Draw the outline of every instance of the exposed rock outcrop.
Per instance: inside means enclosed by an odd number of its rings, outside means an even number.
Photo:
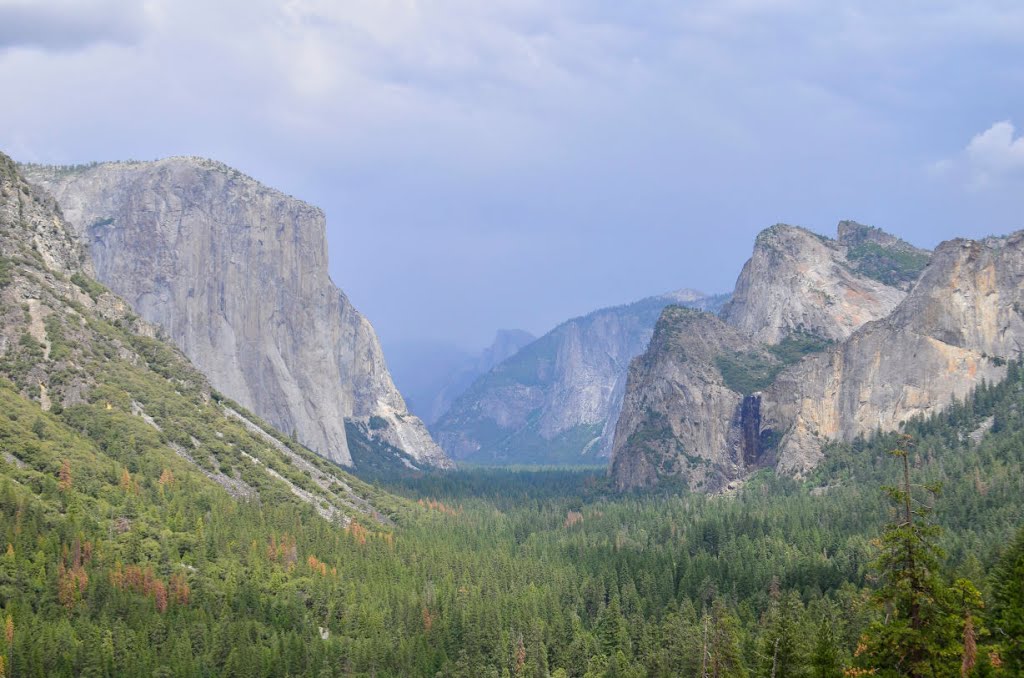
[[[269,188],[220,163],[194,158],[172,158],[153,162],[104,163],[77,169],[27,167],[27,176],[50,191],[89,248],[98,279],[127,300],[141,317],[160,326],[218,389],[327,458],[348,465],[352,463],[346,440],[345,420],[374,421],[374,435],[421,461],[443,466],[450,463],[419,420],[407,412],[404,401],[393,384],[373,328],[328,277],[324,215],[319,209]]]
[[[619,488],[650,485],[665,477],[677,477],[692,487],[716,489],[756,468],[775,465],[791,471],[814,464],[821,452],[818,436],[835,437],[829,413],[798,418],[799,403],[811,410],[828,409],[828,394],[813,389],[832,383],[825,367],[808,374],[813,366],[844,349],[862,326],[893,315],[930,255],[878,229],[842,221],[835,241],[794,226],[776,225],[759,234],[752,256],[742,270],[732,299],[722,311],[721,318],[679,316],[677,309],[666,309],[655,340],[630,369],[625,404],[617,424],[611,472]],[[785,433],[783,448],[777,445]]]
[[[624,306],[605,309],[566,322],[528,345],[478,379],[432,429],[443,447],[453,458],[485,463],[569,463],[594,460],[610,453],[612,434],[625,390],[626,374],[630,359],[644,351],[662,309],[668,304],[679,303],[708,308],[718,308],[723,300],[685,289],[675,293],[654,297]]]
[[[912,292],[888,318],[865,325],[846,342],[787,371],[766,391],[764,425],[784,434],[779,451],[779,469],[797,474],[813,466],[820,460],[822,443],[827,440],[849,440],[877,429],[893,430],[913,416],[930,414],[946,406],[953,397],[963,398],[983,380],[1000,381],[1005,375],[1005,360],[1015,357],[1024,344],[1024,231],[1004,237],[981,240],[953,240],[940,245]]]
[[[761,463],[759,396],[743,394],[728,386],[716,361],[719,356],[742,354],[753,351],[763,360],[770,361],[771,357],[750,338],[711,314],[670,305],[663,311],[647,351],[632,361],[629,370],[627,391],[615,431],[611,471],[617,488],[624,489],[654,485],[661,477],[682,477],[691,486],[712,489],[741,476],[749,469]]]
[[[803,332],[831,340],[843,340],[864,323],[888,315],[903,298],[904,292],[896,286],[887,284],[856,269],[847,258],[850,249],[846,243],[853,242],[863,233],[866,242],[876,243],[880,237],[868,241],[865,227],[857,228],[848,221],[840,225],[841,241],[832,240],[798,227],[777,225],[758,234],[753,254],[743,268],[731,300],[722,311],[722,319],[761,342],[775,344],[793,332]],[[885,245],[874,244],[880,250],[885,251]]]

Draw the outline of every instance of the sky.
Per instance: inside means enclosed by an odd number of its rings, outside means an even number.
[[[332,278],[371,320],[386,347],[411,342],[440,342],[471,348],[487,345],[497,328],[523,328],[538,335],[575,314],[686,286],[713,292],[730,290],[759,230],[782,221],[830,234],[842,218],[873,224],[927,248],[951,237],[1004,233],[1024,227],[1024,4],[1016,0],[871,0],[646,0],[0,0],[0,149],[20,161],[62,163],[188,155],[213,157],[326,210]]]

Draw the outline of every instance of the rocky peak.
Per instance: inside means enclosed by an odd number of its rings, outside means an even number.
[[[50,270],[68,275],[79,272],[91,273],[91,266],[83,248],[73,232],[68,230],[61,216],[60,210],[53,197],[33,186],[23,178],[15,162],[0,152],[0,208],[4,212],[5,234],[0,244],[2,255],[9,258],[18,257],[33,259]]]
[[[903,341],[908,328],[919,328],[927,319],[929,336],[961,340],[952,329],[987,325],[984,318],[998,314],[975,302],[992,293],[964,264],[942,264],[955,247],[945,246],[908,297],[901,283],[930,255],[878,229],[842,221],[835,240],[780,223],[759,233],[752,257],[743,268],[733,296],[718,319],[666,308],[647,351],[631,365],[623,408],[616,428],[612,473],[619,488],[651,484],[668,475],[693,486],[712,490],[756,468],[774,466],[797,473],[817,462],[823,440],[871,431],[881,423],[890,428],[923,405],[921,386],[905,389],[895,398],[891,377],[914,383],[927,380],[931,370],[943,370],[939,360],[901,371],[899,364],[911,364],[928,349]],[[965,387],[956,379],[982,372],[976,359],[945,352],[958,366],[950,369],[959,376],[928,392],[923,402],[930,408],[938,401],[930,391],[959,392]],[[861,343],[861,338],[879,327],[899,327],[892,336]],[[961,271],[964,280],[945,280],[936,270]],[[880,411],[864,400],[867,392],[880,404]],[[864,370],[861,378],[848,378],[856,370]],[[902,353],[890,351],[906,342]]]
[[[532,334],[524,330],[512,329],[499,329],[490,345],[483,350],[477,361],[478,374],[484,372],[513,355],[524,346],[536,339]]]
[[[849,440],[876,430],[894,430],[911,417],[933,413],[948,404],[951,397],[963,398],[983,379],[991,382],[1003,379],[1006,361],[1015,356],[1024,340],[1024,231],[1003,237],[980,240],[953,240],[940,244],[909,295],[888,318],[865,325],[847,341],[784,372],[766,393],[764,424],[781,434],[780,469],[798,473],[817,464],[824,440]]]
[[[669,305],[661,314],[647,351],[631,361],[622,409],[615,430],[612,454],[611,473],[617,487],[624,489],[653,485],[662,477],[678,477],[694,488],[714,489],[762,463],[764,447],[760,442],[760,396],[738,392],[723,373],[720,356],[742,357],[771,363],[775,359],[744,334],[710,313]]]
[[[859,272],[848,264],[847,247],[836,241],[795,226],[778,224],[761,232],[756,239],[753,254],[741,271],[732,298],[722,311],[722,319],[761,342],[773,344],[796,332],[814,335],[827,340],[842,340],[866,322],[883,317],[893,310],[905,294],[902,290]],[[848,235],[854,231],[848,226],[844,230]]]
[[[326,457],[343,464],[352,464],[346,437],[346,420],[366,424],[373,435],[418,460],[441,465],[449,463],[417,417],[411,416],[393,383],[372,326],[333,284],[328,275],[324,216],[321,210],[268,187],[221,163],[188,156],[155,161],[105,163],[75,168],[27,167],[28,178],[50,190],[91,252],[98,279],[127,300],[142,317],[159,325],[219,390]]]

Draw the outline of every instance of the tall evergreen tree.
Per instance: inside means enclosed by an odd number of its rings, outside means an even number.
[[[1002,648],[1002,658],[1010,675],[1024,675],[1024,527],[1022,527],[994,570],[993,579],[993,603],[992,630],[996,640]]]
[[[918,500],[911,482],[909,454],[907,449],[896,449],[890,453],[902,462],[902,483],[883,488],[893,505],[893,519],[886,527],[880,541],[880,553],[875,564],[881,582],[874,596],[884,618],[869,627],[861,660],[884,674],[912,678],[934,678],[951,674],[951,662],[960,658],[957,635],[958,621],[948,610],[949,592],[941,579],[939,562],[943,554],[937,543],[940,529],[930,521],[931,503],[938,494],[939,486],[922,487],[926,500]],[[905,443],[909,449],[911,441],[905,436]]]

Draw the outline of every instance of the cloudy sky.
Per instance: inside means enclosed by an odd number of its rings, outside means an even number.
[[[879,225],[925,247],[956,235],[975,236],[1024,228],[1024,4],[1016,0],[906,0],[899,2],[821,0],[328,0],[0,0],[0,149],[20,160],[61,163],[188,154],[217,158],[327,211],[332,277],[373,321],[386,345],[423,339],[483,346],[498,327],[520,327],[539,334],[570,315],[684,286],[720,292],[730,289],[758,230],[780,221],[830,233],[841,218]]]

